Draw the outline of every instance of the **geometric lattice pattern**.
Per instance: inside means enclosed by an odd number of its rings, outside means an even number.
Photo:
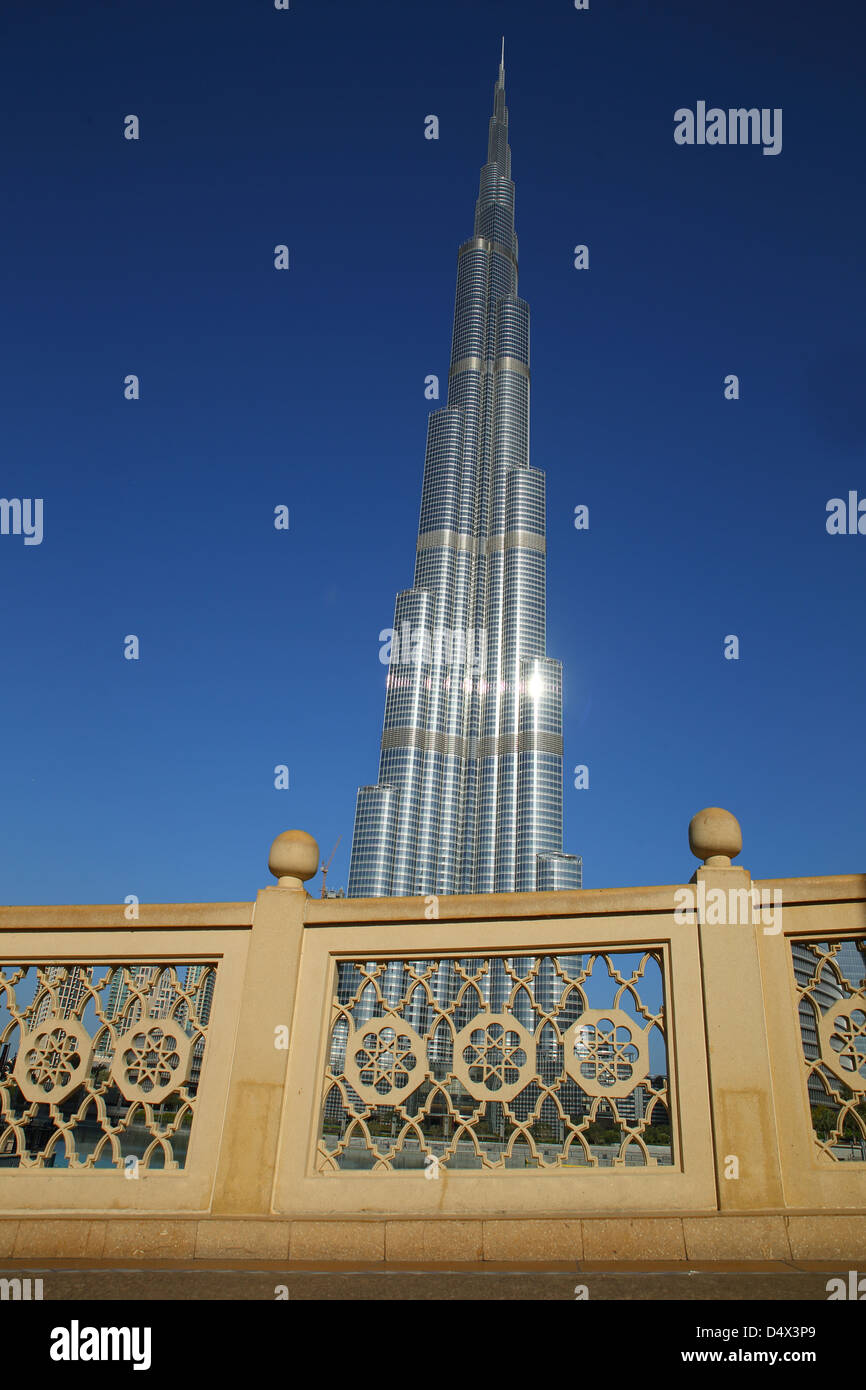
[[[185,1082],[192,1051],[192,1041],[181,1028],[154,1022],[126,1030],[118,1039],[110,1073],[126,1099],[146,1099],[154,1103],[161,1101]]]
[[[22,1038],[14,1070],[16,1082],[27,1099],[39,1101],[48,1099],[57,1102],[80,1084],[88,1069],[92,1048],[92,1040],[86,1030],[77,1022],[49,1018]]]
[[[816,1148],[824,1161],[866,1163],[866,939],[861,937],[816,941],[792,940],[792,960],[797,989],[805,1085],[810,1105]]]
[[[127,964],[88,965],[76,962],[49,966],[33,964],[0,964],[0,1168],[123,1169],[126,1158],[135,1157],[142,1168],[176,1171],[184,1168],[202,1069],[216,975],[215,963]]]
[[[424,1079],[426,1072],[423,1064],[424,1048],[416,1033],[397,1018],[386,1016],[361,1027],[349,1038],[346,1053],[346,1073],[356,1093],[375,1105],[384,1104],[409,1095]]]
[[[500,1101],[511,1100],[527,1086],[536,1073],[536,1053],[533,1038],[511,1015],[486,1013],[479,1015],[456,1036],[454,1050],[454,1072],[469,1095],[476,1099]]]
[[[436,1170],[662,1167],[674,1162],[671,1088],[667,1072],[661,947],[641,952],[594,951],[580,955],[336,961],[328,1055],[323,1078],[321,1117],[316,1165],[318,1172],[423,1170],[434,1157]]]
[[[858,993],[845,1002],[830,1010],[822,1017],[819,1029],[822,1060],[853,1091],[866,1092],[866,997]]]
[[[621,1010],[587,1010],[571,1028],[565,1038],[565,1068],[589,1095],[627,1096],[649,1069],[646,1031]]]

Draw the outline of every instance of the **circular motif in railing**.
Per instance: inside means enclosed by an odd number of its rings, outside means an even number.
[[[531,1035],[511,1014],[482,1013],[458,1033],[454,1045],[454,1072],[470,1095],[478,1099],[493,1101],[509,1101],[522,1091],[536,1076],[536,1048]]]
[[[866,1091],[866,996],[857,992],[847,999],[836,1004],[822,1017],[819,1027],[819,1041],[822,1062],[853,1091]]]
[[[191,1040],[180,1025],[172,1020],[145,1019],[127,1030],[118,1037],[111,1069],[112,1078],[127,1099],[157,1103],[176,1090],[186,1082],[191,1048]]]
[[[13,1074],[22,1093],[28,1101],[55,1102],[61,1100],[85,1080],[89,1070],[93,1040],[79,1020],[49,1017],[30,1030],[21,1040]]]
[[[418,1034],[401,1019],[392,1014],[370,1020],[353,1031],[347,1038],[344,1072],[353,1089],[363,1100],[374,1106],[398,1104],[415,1090],[428,1075],[425,1059],[425,1046]]]
[[[584,1011],[563,1037],[565,1070],[589,1096],[626,1097],[649,1071],[647,1033],[628,1014],[618,1009]]]

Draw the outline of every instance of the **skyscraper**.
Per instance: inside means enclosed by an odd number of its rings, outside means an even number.
[[[54,994],[47,992],[39,999],[39,984],[35,995],[38,1001],[32,1023],[33,1028],[51,1016],[63,1019],[79,1017],[83,1010],[82,1000],[84,1000],[87,987],[91,982],[92,968],[77,966],[49,966],[43,970],[41,985],[50,987]]]
[[[581,860],[562,853],[562,762],[561,665],[545,654],[545,474],[529,465],[529,307],[517,294],[517,257],[503,46],[472,237],[460,246],[447,405],[430,414],[413,587],[396,596],[378,783],[358,791],[348,890],[349,897],[516,891],[581,887]]]

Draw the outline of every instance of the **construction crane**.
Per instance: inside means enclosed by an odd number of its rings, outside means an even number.
[[[323,861],[321,866],[322,878],[322,886],[321,897],[324,899],[326,895],[326,880],[328,871],[337,849],[342,838],[341,834],[334,846],[326,865]]]

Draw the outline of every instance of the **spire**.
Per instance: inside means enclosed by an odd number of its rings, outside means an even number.
[[[499,68],[493,95],[493,111],[489,126],[487,165],[498,165],[499,173],[507,179],[511,178],[510,153],[508,145],[508,113],[506,105],[504,54],[504,35],[501,42],[501,51]]]

